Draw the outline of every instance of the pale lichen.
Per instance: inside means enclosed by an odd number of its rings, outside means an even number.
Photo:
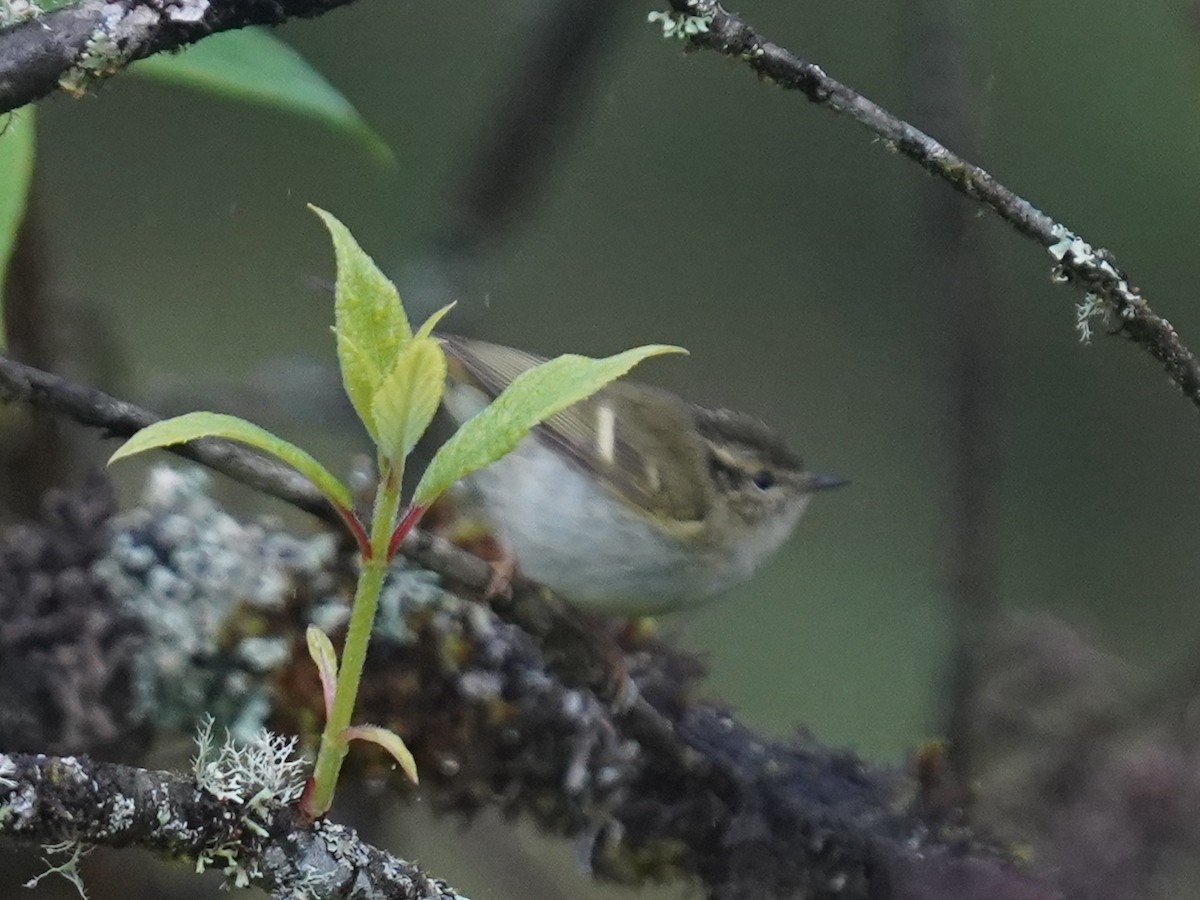
[[[1081,343],[1090,344],[1092,337],[1090,320],[1099,317],[1107,325],[1109,321],[1109,305],[1098,295],[1089,292],[1081,303],[1076,305],[1076,327]]]
[[[208,716],[202,723],[196,735],[197,753],[193,760],[193,776],[199,789],[221,800],[233,803],[242,808],[241,825],[251,833],[264,838],[267,834],[265,827],[271,811],[296,801],[302,793],[308,768],[307,762],[296,755],[296,737],[287,738],[262,729],[248,742],[235,741],[227,731],[225,740],[218,745],[213,736],[213,720]],[[239,840],[208,849],[197,855],[196,870],[200,873],[210,866],[218,867],[236,887],[246,887],[260,875],[260,863],[256,856],[243,854],[243,842]]]
[[[196,737],[197,752],[193,760],[193,774],[199,788],[222,800],[231,801],[258,815],[273,805],[285,805],[298,799],[303,789],[307,771],[307,762],[296,754],[297,739],[284,737],[262,729],[248,741],[236,741],[227,733],[224,741],[217,745],[213,737],[213,719],[208,717],[202,721]]]
[[[43,10],[34,0],[0,0],[0,29],[41,17]]]
[[[58,84],[65,91],[76,96],[82,95],[93,81],[111,76],[124,67],[152,38],[155,30],[163,21],[185,25],[201,21],[209,10],[211,0],[145,0],[134,6],[113,2],[105,3],[101,9],[99,21],[71,69],[60,78]],[[28,0],[0,0],[5,3],[20,3]]]
[[[291,599],[297,581],[329,593],[332,606],[338,593],[331,572],[337,548],[332,534],[302,540],[280,531],[273,522],[241,523],[223,511],[206,493],[208,478],[198,470],[179,471],[160,466],[152,471],[139,508],[113,518],[108,554],[93,566],[93,572],[141,623],[142,642],[135,664],[138,709],[159,728],[186,729],[204,713],[213,713],[246,740],[254,735],[270,709],[266,676],[286,664],[291,654],[285,637],[254,632],[265,617],[279,613]]]
[[[25,882],[25,887],[33,888],[45,877],[56,874],[61,876],[73,885],[82,899],[87,900],[87,894],[78,867],[80,861],[93,849],[75,841],[62,841],[64,842],[42,846],[49,855],[69,854],[66,860],[56,865],[45,856],[42,861],[48,866],[47,870]]]
[[[671,11],[653,11],[648,14],[647,19],[648,23],[657,23],[662,27],[662,38],[684,40],[708,32],[713,17],[706,15],[692,15]]]
[[[1084,343],[1091,339],[1090,319],[1101,315],[1107,323],[1109,314],[1115,311],[1125,320],[1134,318],[1145,302],[1110,258],[1108,251],[1095,248],[1061,225],[1055,225],[1052,231],[1055,242],[1046,248],[1056,262],[1051,273],[1052,280],[1059,283],[1075,280],[1089,290],[1085,300],[1076,306],[1076,327]]]

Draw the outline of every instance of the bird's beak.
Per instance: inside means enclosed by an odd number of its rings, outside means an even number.
[[[849,484],[849,480],[840,476],[830,474],[808,473],[805,487],[810,492],[825,490],[840,487]]]

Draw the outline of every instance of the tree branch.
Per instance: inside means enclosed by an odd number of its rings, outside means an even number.
[[[70,380],[15,361],[0,354],[0,401],[25,403],[37,409],[60,415],[81,424],[101,429],[108,437],[127,438],[161,417],[145,409]],[[336,512],[308,480],[277,460],[230,441],[210,439],[164,448],[169,452],[198,463],[214,471],[311,514],[340,530],[343,526]],[[482,591],[490,584],[491,572],[486,562],[433,535],[414,528],[400,549],[407,557],[469,589]]]
[[[1182,341],[1171,324],[1153,311],[1139,290],[1106,250],[1095,248],[999,182],[985,170],[956,155],[939,142],[830,76],[815,64],[802,59],[756,32],[751,26],[713,0],[669,0],[681,24],[690,21],[689,43],[744,61],[759,77],[800,93],[819,106],[850,117],[881,138],[886,145],[952,185],[957,191],[989,208],[1021,234],[1040,243],[1055,259],[1055,279],[1073,283],[1093,298],[1099,298],[1111,312],[1116,332],[1124,334],[1156,358],[1189,400],[1200,408],[1200,362]],[[707,31],[694,27],[703,19]]]
[[[358,702],[358,716],[403,735],[421,767],[423,796],[440,808],[470,815],[489,805],[528,816],[555,834],[582,841],[594,871],[623,882],[694,878],[712,900],[806,896],[819,900],[943,900],[1062,900],[1059,890],[1013,861],[1010,849],[964,826],[951,811],[925,802],[925,793],[904,770],[874,765],[810,739],[771,740],[753,732],[719,707],[694,700],[703,668],[694,657],[653,640],[633,637],[623,645],[622,664],[666,729],[664,735],[642,737],[639,721],[565,678],[551,659],[567,650],[498,619],[487,607],[446,593],[420,572],[392,571]],[[24,529],[0,545],[0,597],[6,584],[21,598],[41,587],[42,603],[14,603],[4,629],[28,636],[5,655],[12,665],[33,665],[40,654],[69,658],[81,640],[70,611],[85,610],[93,617],[136,616],[141,641],[120,648],[137,675],[138,715],[113,710],[115,723],[148,734],[171,733],[209,709],[253,729],[267,716],[280,733],[309,734],[323,699],[302,637],[308,624],[341,610],[346,558],[259,526],[242,526],[220,510],[194,480],[161,471],[153,478],[145,506],[97,523],[97,498],[81,497],[82,515],[58,503],[57,526]],[[60,677],[15,683],[0,704],[0,724],[7,709],[45,708],[47,695],[70,707],[94,696],[85,685],[64,682]],[[392,767],[378,756],[356,751],[350,762],[383,774]],[[10,727],[7,746],[30,746],[26,730]],[[128,624],[99,622],[92,632],[129,632]],[[117,700],[106,690],[89,703]]]
[[[400,900],[458,900],[459,895],[442,881],[360,840],[353,830],[325,821],[309,824],[301,822],[292,808],[276,803],[259,810],[200,790],[192,779],[171,773],[102,762],[85,757],[60,757],[26,754],[0,754],[0,834],[44,844],[66,842],[122,848],[135,846],[224,869],[237,886],[256,885],[279,897],[396,898]]]
[[[35,408],[57,414],[84,425],[99,428],[109,437],[127,438],[160,418],[156,415],[131,403],[119,400],[92,388],[0,356],[0,400],[25,403]],[[240,445],[225,440],[206,440],[167,448],[172,452],[192,460],[331,523],[338,522],[337,514],[319,492],[303,476],[279,462]]]
[[[10,111],[42,97],[59,88],[79,95],[90,82],[116,74],[130,62],[167,50],[175,50],[215,33],[255,25],[275,25],[290,19],[318,16],[353,0],[106,0],[84,0],[0,31],[0,113]]]

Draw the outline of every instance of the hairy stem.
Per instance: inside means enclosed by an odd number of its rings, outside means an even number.
[[[341,657],[333,704],[322,735],[313,777],[312,793],[305,800],[306,812],[314,818],[324,815],[332,804],[338,776],[348,749],[348,742],[342,733],[350,726],[366,656],[367,648],[388,564],[387,550],[399,505],[402,472],[391,470],[386,473],[378,488],[372,521],[369,556],[364,556],[352,606],[348,629]]]

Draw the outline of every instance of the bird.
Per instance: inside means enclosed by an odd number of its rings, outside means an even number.
[[[546,586],[588,614],[634,616],[655,615],[701,604],[746,580],[788,539],[814,494],[849,483],[842,477],[812,472],[774,430],[753,416],[726,409],[709,409],[662,389],[622,378],[540,424],[506,456],[468,477],[468,490],[478,497],[501,545],[527,577]],[[545,360],[540,356],[510,347],[442,333],[437,335],[448,362],[444,408],[460,423],[477,413],[521,373]]]

